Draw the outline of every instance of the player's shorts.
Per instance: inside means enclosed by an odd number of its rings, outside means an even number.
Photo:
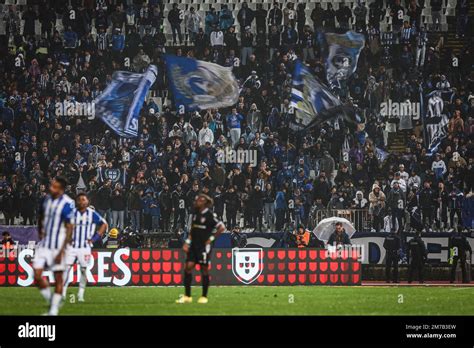
[[[203,246],[193,247],[192,243],[191,246],[187,255],[186,262],[192,262],[203,265],[208,265],[210,262],[211,255],[212,249],[210,244]]]
[[[59,264],[54,261],[56,257],[60,251],[59,249],[50,249],[42,247],[35,248],[35,253],[34,258],[32,262],[34,269],[38,269],[49,270],[55,272],[64,271],[66,268],[66,258],[64,254]]]
[[[77,262],[80,266],[81,267],[85,267],[86,269],[89,265],[92,257],[91,248],[78,248],[68,247],[66,250],[66,264],[67,266],[71,266],[75,264]]]

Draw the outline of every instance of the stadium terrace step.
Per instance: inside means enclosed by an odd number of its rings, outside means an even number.
[[[442,54],[446,53],[448,49],[451,49],[454,54],[459,54],[464,46],[469,36],[468,34],[463,38],[457,37],[456,26],[457,17],[455,16],[447,18],[448,28],[447,32],[445,34],[445,45]],[[469,16],[473,16],[474,11],[473,7],[474,5],[474,0],[470,0],[470,9]]]

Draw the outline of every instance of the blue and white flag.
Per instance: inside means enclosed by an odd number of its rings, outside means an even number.
[[[389,154],[389,153],[377,147],[375,147],[376,151],[376,157],[380,162],[384,162],[385,160]]]
[[[315,121],[323,121],[328,120],[331,116],[338,117],[338,111],[332,115],[331,109],[337,111],[336,107],[342,106],[342,102],[325,86],[309,71],[307,67],[298,60],[296,63],[294,72],[290,106],[295,115],[295,121],[290,127],[295,130],[302,129],[306,127]]]
[[[239,95],[239,86],[230,68],[225,67],[215,64],[188,58],[165,55],[169,84],[174,96],[175,105],[177,109],[183,106],[189,111],[213,108],[228,107],[237,103]]]
[[[346,80],[356,71],[359,56],[361,51],[365,44],[365,39],[363,34],[358,33],[351,31],[349,31],[343,34],[329,33],[321,33],[319,36],[320,43],[326,52],[325,57],[325,62],[326,74],[328,82],[331,87],[340,87],[340,81]]]
[[[449,120],[447,116],[443,114],[439,123],[433,124],[426,124],[426,129],[428,137],[428,156],[434,155],[438,150],[440,144],[441,146],[442,141],[447,137],[448,133],[448,128]]]
[[[425,130],[425,139],[427,143],[427,147],[428,151],[427,155],[430,156],[434,155],[438,150],[440,144],[448,136],[448,131],[449,119],[445,109],[441,91],[435,90],[423,96],[422,92],[420,98],[423,117],[423,122]]]
[[[150,88],[156,80],[157,72],[157,67],[151,64],[144,73],[134,73],[126,71],[118,71],[113,74],[111,83],[107,87],[94,101],[95,105],[95,112],[114,132],[123,137],[136,137],[138,134],[138,116]]]

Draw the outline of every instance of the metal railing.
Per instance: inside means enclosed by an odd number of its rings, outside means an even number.
[[[309,227],[312,228],[316,227],[318,223],[322,220],[326,218],[335,217],[339,217],[344,218],[350,221],[356,229],[358,231],[366,231],[371,229],[372,223],[370,215],[368,209],[322,209],[312,211],[309,217]]]

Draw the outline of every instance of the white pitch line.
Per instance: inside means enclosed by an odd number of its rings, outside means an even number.
[[[468,290],[466,289],[470,290],[474,289],[473,287],[456,287],[452,289],[450,289],[454,291],[459,290]]]

